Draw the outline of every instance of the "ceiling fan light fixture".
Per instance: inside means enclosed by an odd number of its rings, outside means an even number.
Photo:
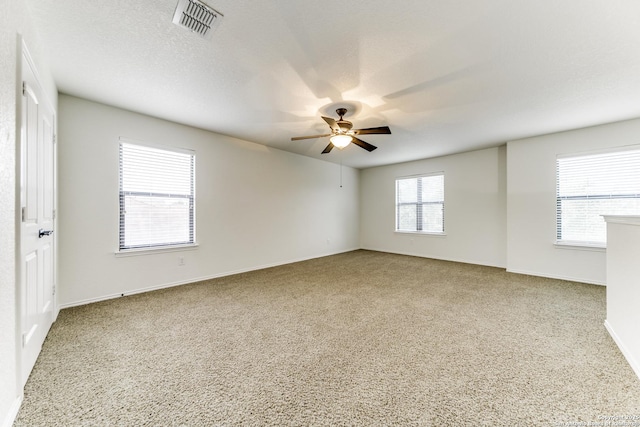
[[[330,138],[331,143],[336,147],[340,149],[344,148],[352,142],[352,138],[350,135],[340,134],[339,135],[335,135]]]

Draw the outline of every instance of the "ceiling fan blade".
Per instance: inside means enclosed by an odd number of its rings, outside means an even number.
[[[322,154],[325,154],[330,152],[334,147],[333,143],[330,142],[322,152]]]
[[[352,142],[357,145],[366,150],[370,152],[376,149],[377,147],[355,137],[352,137]]]
[[[331,118],[322,116],[323,121],[324,119],[334,132],[340,132],[340,128],[335,120]]]
[[[329,136],[332,134],[323,134],[321,135],[304,136],[296,137],[292,137],[291,139],[292,141],[317,138]]]
[[[358,129],[354,130],[355,135],[376,134],[391,134],[390,128],[387,126],[383,126],[381,127],[370,128],[362,129]]]

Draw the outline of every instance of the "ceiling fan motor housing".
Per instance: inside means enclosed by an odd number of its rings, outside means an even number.
[[[344,120],[339,120],[341,121],[336,121],[337,124],[340,129],[341,132],[346,134],[347,133],[351,130],[353,125],[351,122]]]
[[[351,130],[353,126],[353,124],[349,121],[343,119],[343,116],[349,111],[345,108],[337,108],[336,112],[340,118],[336,123],[337,124],[339,128],[341,133],[345,134]]]

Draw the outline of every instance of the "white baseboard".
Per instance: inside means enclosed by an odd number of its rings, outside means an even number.
[[[605,319],[604,325],[607,330],[614,341],[617,345],[623,355],[628,362],[635,373],[640,380],[640,361],[635,359],[633,355],[629,351],[616,333],[613,329],[609,322]]]
[[[397,254],[411,256],[463,263],[469,264],[486,266],[506,269],[507,272],[526,275],[555,279],[577,282],[597,285],[606,286],[605,282],[588,280],[583,278],[559,275],[551,275],[543,273],[531,271],[509,269],[504,265],[482,262],[476,260],[468,259],[453,258],[439,257],[415,252],[405,251],[395,251],[371,247],[362,247],[362,249],[367,250]]]
[[[86,299],[58,305],[58,311],[62,309],[89,304],[130,295],[148,292],[173,287],[203,281],[254,271],[305,261],[343,253],[352,252],[361,248],[353,248],[319,255],[315,256],[290,260],[262,265],[239,270],[229,271],[202,277],[191,278],[186,280],[162,284],[126,291],[120,293],[105,295],[94,298]]]
[[[379,252],[410,256],[422,258],[434,259],[438,260],[456,262],[468,264],[478,265],[492,267],[500,268],[504,269],[505,265],[501,265],[474,260],[455,258],[439,257],[431,255],[416,252],[400,251],[394,251],[385,249],[381,249],[372,247],[363,247],[360,249]]]
[[[522,270],[515,269],[511,269],[507,268],[507,272],[526,275],[556,279],[590,284],[597,285],[606,286],[606,283],[599,281],[587,280],[589,279],[575,277],[560,275],[552,275],[544,273]]]
[[[2,427],[11,427],[15,421],[21,406],[23,400],[23,396],[21,395],[16,398],[5,418],[2,424]]]

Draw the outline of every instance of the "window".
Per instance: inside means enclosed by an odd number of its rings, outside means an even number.
[[[396,231],[404,231],[430,233],[444,233],[444,173],[434,174],[416,177],[400,178],[396,180]]]
[[[123,250],[195,244],[194,194],[195,190],[195,156],[193,152],[161,149],[120,141],[120,175],[119,196],[120,204],[119,249]]]
[[[556,202],[557,218],[557,243],[578,244],[600,246],[606,246],[606,224],[601,215],[640,215],[640,146],[622,150],[574,156],[562,156],[557,158],[557,198]]]

